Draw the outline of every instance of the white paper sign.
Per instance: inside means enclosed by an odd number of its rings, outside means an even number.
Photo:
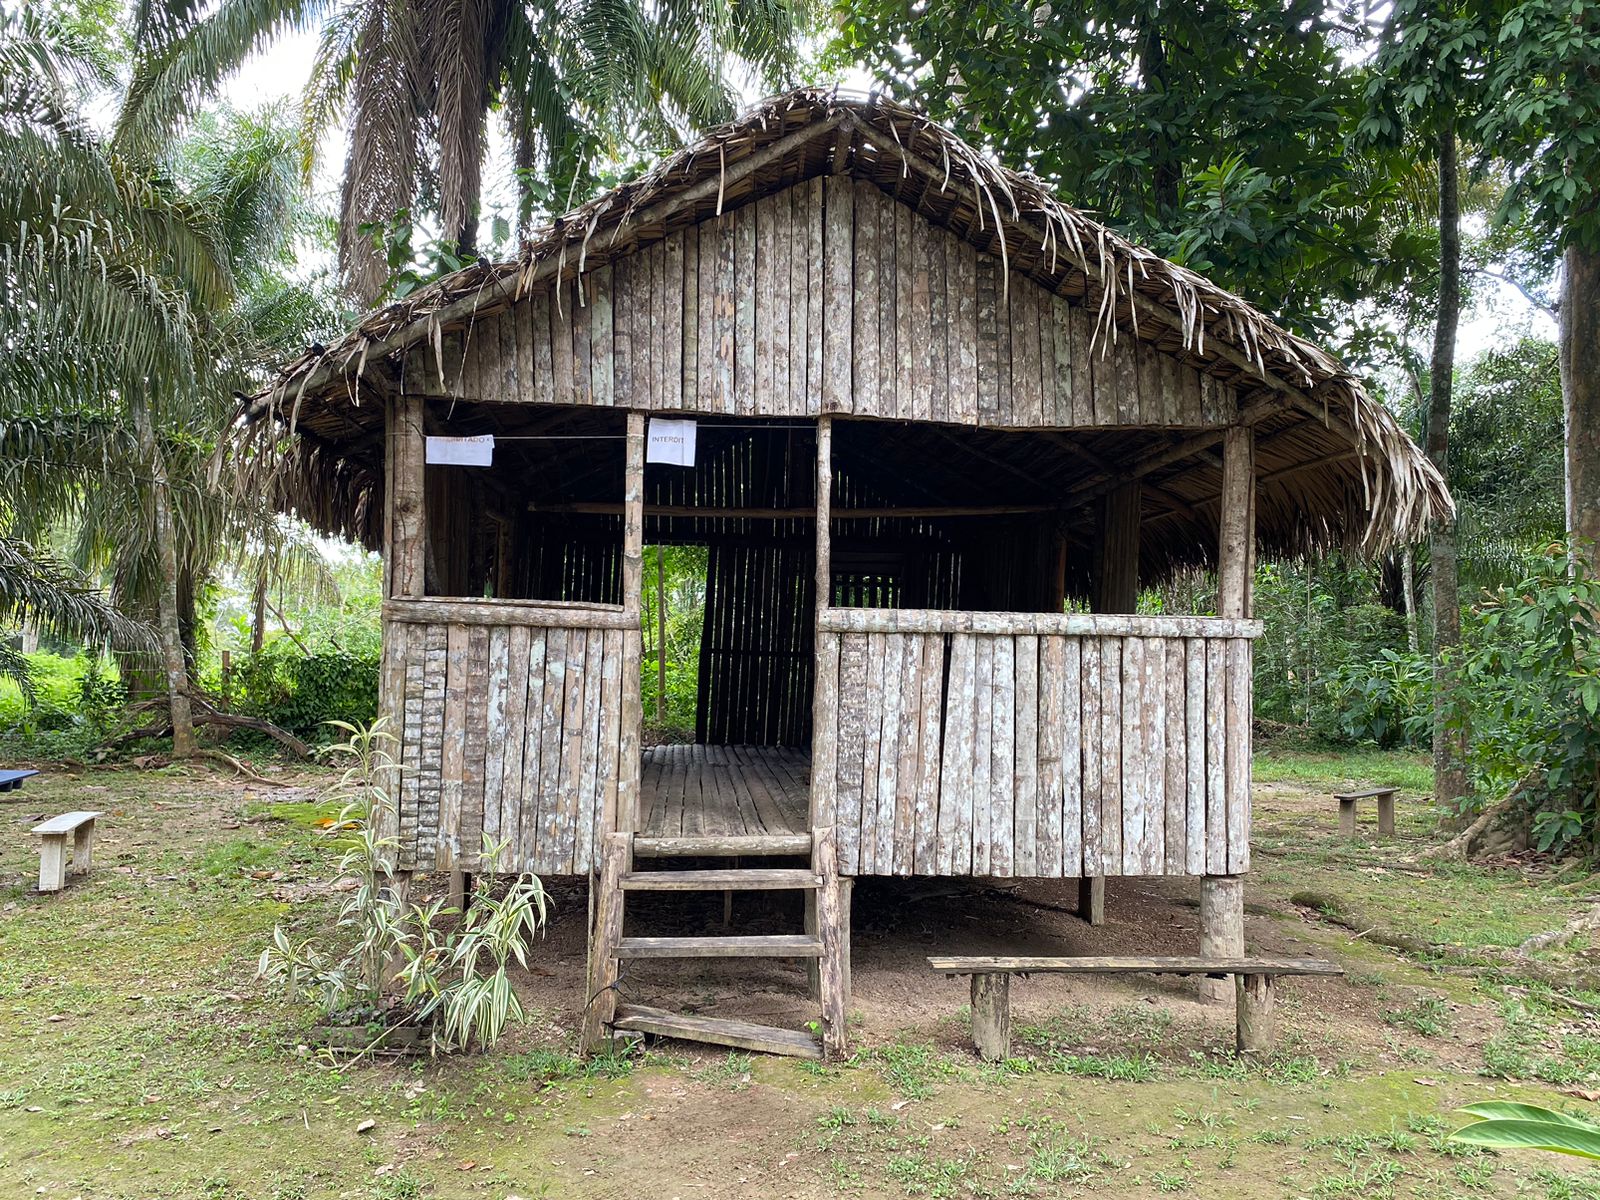
[[[426,441],[425,460],[427,464],[488,467],[492,465],[495,437],[491,434],[468,437],[427,436]]]
[[[651,418],[648,425],[646,462],[692,467],[695,463],[697,424],[693,419],[673,419]]]

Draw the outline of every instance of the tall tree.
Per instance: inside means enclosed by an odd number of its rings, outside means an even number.
[[[344,113],[348,138],[340,217],[340,266],[356,299],[370,304],[389,275],[378,234],[400,215],[426,206],[436,215],[442,238],[468,254],[476,249],[489,115],[500,112],[522,184],[519,207],[524,220],[536,209],[560,211],[571,198],[585,199],[599,165],[640,144],[656,151],[676,143],[686,131],[730,118],[736,106],[735,80],[745,75],[767,84],[789,76],[811,11],[810,0],[664,0],[225,0],[210,10],[184,0],[143,0],[137,36],[147,49],[117,136],[134,147],[158,140],[242,60],[286,28],[321,28],[321,42],[306,91],[304,142],[308,167],[329,124]]]

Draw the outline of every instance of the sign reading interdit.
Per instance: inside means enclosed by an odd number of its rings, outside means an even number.
[[[695,461],[697,432],[697,425],[694,420],[653,418],[649,419],[646,462],[692,467]]]

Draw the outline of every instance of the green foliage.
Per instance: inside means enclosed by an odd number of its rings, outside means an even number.
[[[1424,745],[1431,735],[1432,722],[1431,703],[1433,679],[1432,663],[1427,656],[1415,653],[1402,653],[1384,646],[1375,659],[1349,661],[1338,665],[1324,677],[1327,695],[1337,711],[1341,732],[1352,742],[1371,742],[1383,748]]]
[[[1488,593],[1478,610],[1459,666],[1464,685],[1450,721],[1468,730],[1469,760],[1486,793],[1499,794],[1531,773],[1532,786],[1527,799],[1538,811],[1535,818],[1536,843],[1541,850],[1561,850],[1583,830],[1593,830],[1600,790],[1595,764],[1600,759],[1600,582],[1590,575],[1585,560],[1557,546],[1544,561],[1541,570],[1515,586]]]
[[[354,841],[340,861],[340,872],[357,882],[341,904],[337,927],[350,934],[348,944],[335,950],[319,945],[317,936],[296,941],[283,926],[277,926],[257,965],[258,976],[283,988],[290,1000],[309,991],[327,1016],[379,1017],[386,1025],[408,1022],[426,1025],[434,1052],[495,1045],[510,1024],[527,1016],[508,976],[512,965],[527,969],[527,946],[545,923],[547,898],[537,877],[519,874],[502,895],[493,893],[494,867],[503,846],[486,837],[471,902],[464,913],[439,900],[400,912],[386,893],[387,861],[395,841],[378,832],[385,812],[393,803],[384,784],[396,771],[385,745],[395,739],[380,727],[335,722],[348,736],[333,752],[349,762],[332,794],[344,804],[332,830]],[[397,979],[404,986],[395,1006],[384,1007],[385,966],[396,955],[404,961]]]
[[[298,735],[314,738],[327,732],[330,722],[370,723],[376,718],[379,662],[376,656],[368,657],[334,651],[306,655],[285,638],[272,641],[262,652],[239,663],[229,689],[240,711],[265,718]]]
[[[707,549],[702,546],[646,547],[644,555],[644,647],[641,672],[642,708],[646,721],[668,736],[692,733],[695,726],[698,700],[699,657],[706,593]],[[658,553],[666,598],[666,654],[667,682],[663,718],[657,723],[657,699],[659,692]]]
[[[1476,1119],[1451,1135],[1451,1141],[1489,1149],[1537,1149],[1589,1159],[1600,1159],[1600,1127],[1589,1121],[1535,1105],[1495,1101],[1468,1106],[1459,1110]]]

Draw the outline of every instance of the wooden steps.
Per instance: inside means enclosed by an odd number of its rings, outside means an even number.
[[[623,937],[617,942],[616,953],[619,959],[713,958],[769,957],[774,958],[817,958],[822,956],[823,946],[819,939],[803,935],[752,935],[665,937]]]
[[[637,835],[633,838],[633,855],[637,858],[687,857],[750,857],[809,856],[812,851],[812,838],[809,833],[788,834],[701,836],[671,836],[657,837]]]
[[[631,872],[621,878],[621,888],[626,891],[749,891],[815,889],[821,885],[821,877],[814,871],[797,868],[736,868],[723,870],[698,870]]]
[[[607,834],[602,840],[600,870],[594,885],[588,986],[581,1037],[585,1054],[597,1050],[610,1030],[648,1033],[771,1053],[812,1058],[837,1057],[844,1052],[848,998],[848,892],[840,880],[835,832],[830,826],[804,835],[746,835],[652,837],[621,833]],[[621,1003],[625,964],[631,960],[760,959],[804,960],[809,993],[820,1009],[819,1037],[739,1020],[676,1014],[663,1009]],[[626,936],[626,909],[656,893],[723,892],[725,929],[729,927],[733,892],[800,891],[805,901],[804,933],[677,936]],[[805,867],[743,867],[736,864],[714,869],[637,870],[636,858],[803,855],[810,861]]]
[[[675,1013],[643,1005],[619,1005],[612,1025],[617,1029],[678,1038],[711,1044],[773,1054],[819,1060],[823,1057],[822,1047],[816,1039],[804,1031],[790,1030],[734,1019],[715,1018]]]

